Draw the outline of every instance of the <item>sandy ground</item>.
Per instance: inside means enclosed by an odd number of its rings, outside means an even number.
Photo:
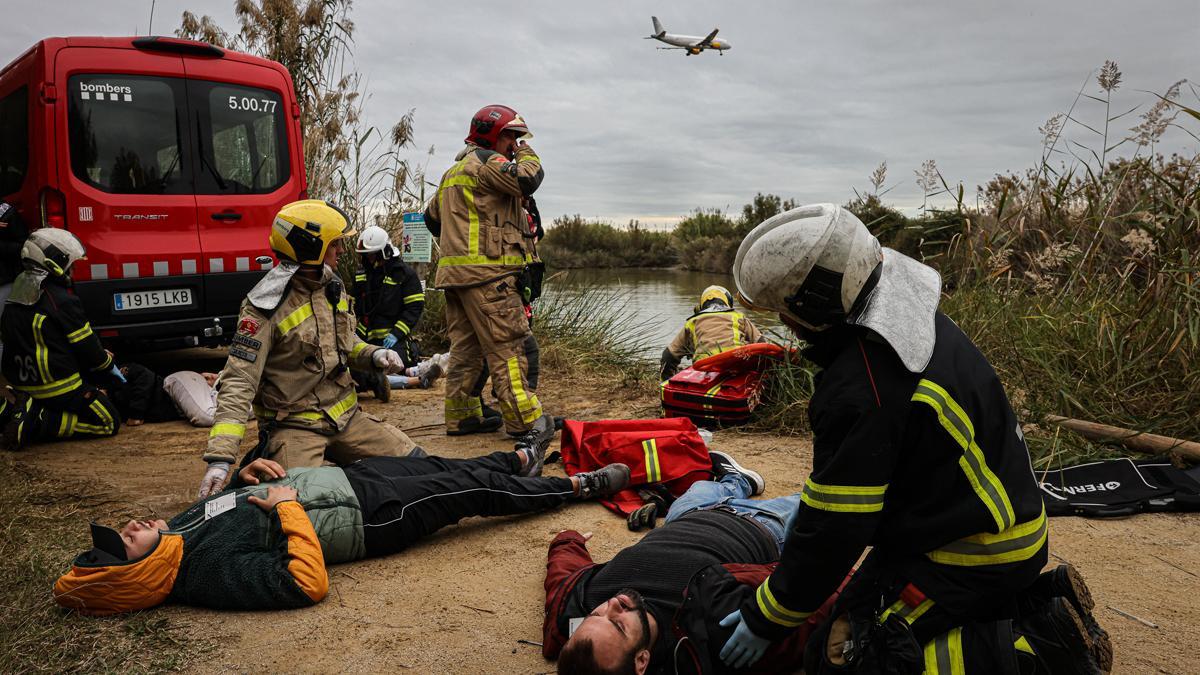
[[[395,556],[332,567],[329,598],[315,608],[284,612],[218,612],[175,606],[158,609],[217,647],[191,667],[205,671],[370,672],[553,672],[536,647],[518,640],[541,641],[545,547],[556,532],[569,528],[596,533],[590,548],[599,561],[637,540],[621,519],[595,504],[576,504],[551,513],[515,518],[467,520]],[[1097,616],[1114,638],[1117,673],[1195,673],[1200,626],[1200,514],[1146,515],[1120,520],[1051,519],[1051,539],[1053,556],[1072,562],[1084,573],[1098,601]],[[147,515],[167,517],[189,503],[206,466],[199,459],[208,432],[181,422],[125,428],[115,439],[36,446],[20,454],[19,460],[111,498],[97,515],[111,519]],[[378,404],[366,393],[363,407],[404,429],[431,453],[463,458],[512,447],[501,434],[448,439],[441,431],[441,386],[429,391],[397,391],[389,404]],[[811,467],[811,445],[802,439],[723,431],[713,442],[768,478],[767,497],[797,492]],[[540,395],[554,413],[580,419],[645,417],[654,414],[653,400],[633,398],[607,379],[556,381],[553,372],[545,373]],[[1113,607],[1142,618],[1152,626],[1118,615]],[[546,473],[561,476],[561,466],[552,466]]]

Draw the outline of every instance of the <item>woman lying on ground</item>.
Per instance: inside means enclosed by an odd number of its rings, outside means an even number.
[[[102,615],[147,608],[169,601],[221,609],[278,609],[310,606],[322,600],[329,589],[325,565],[396,553],[437,530],[469,516],[499,516],[534,512],[557,507],[567,502],[610,495],[626,487],[631,470],[623,464],[611,464],[599,470],[570,477],[518,477],[528,459],[520,452],[499,452],[468,460],[427,457],[370,457],[345,467],[294,468],[285,472],[277,462],[259,458],[242,469],[229,489],[196,503],[170,520],[130,521],[120,532],[92,523],[93,548],[75,558],[72,569],[56,581],[53,593],[56,603],[89,614]]]

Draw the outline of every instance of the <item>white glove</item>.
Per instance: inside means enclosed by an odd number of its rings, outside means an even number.
[[[374,352],[372,356],[373,362],[376,367],[389,373],[402,373],[406,366],[398,353],[389,349],[379,349]]]
[[[219,492],[223,486],[228,475],[230,467],[230,463],[226,462],[211,462],[203,478],[199,489],[198,498],[203,499]]]

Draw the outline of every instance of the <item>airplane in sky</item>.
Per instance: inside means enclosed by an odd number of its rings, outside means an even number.
[[[652,21],[654,32],[651,36],[648,36],[644,39],[655,39],[672,46],[658,49],[681,49],[686,50],[687,55],[696,55],[707,49],[715,49],[722,55],[725,50],[730,50],[732,46],[728,41],[715,39],[719,29],[715,29],[705,37],[671,34],[667,33],[657,17],[652,16]]]

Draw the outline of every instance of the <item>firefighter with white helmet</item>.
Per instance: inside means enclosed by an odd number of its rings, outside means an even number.
[[[0,420],[5,421],[0,447],[16,451],[27,444],[79,436],[105,437],[116,434],[121,423],[116,407],[102,390],[124,379],[91,327],[80,300],[71,292],[71,271],[77,261],[86,259],[84,245],[71,233],[60,229],[42,228],[29,235],[21,249],[22,271],[16,278],[0,322],[0,335],[5,346],[0,370],[17,392],[15,404],[0,399]]]
[[[326,460],[343,465],[368,456],[404,456],[414,451],[414,443],[398,429],[360,410],[350,368],[391,372],[403,370],[402,358],[394,351],[365,343],[355,333],[355,318],[350,301],[336,273],[337,259],[355,229],[344,212],[323,200],[303,200],[283,206],[272,225],[269,244],[281,261],[251,290],[242,305],[239,321],[219,384],[216,415],[203,459],[210,464],[198,492],[201,499],[220,490],[239,455],[247,418],[252,414],[258,418],[260,441],[246,458],[265,457],[286,466],[320,466]]]
[[[393,245],[387,231],[377,225],[370,225],[360,234],[355,249],[360,258],[352,290],[358,322],[355,329],[359,337],[370,344],[396,350],[403,358],[407,367],[416,366],[420,351],[411,336],[423,312],[425,296],[421,281],[412,267],[405,263],[397,247]],[[371,372],[355,371],[355,378],[363,388],[374,389],[377,398],[386,400],[391,392],[388,378]]]
[[[533,194],[544,179],[540,158],[523,139],[531,137],[524,118],[507,106],[489,105],[479,110],[471,120],[465,146],[456,157],[456,163],[446,171],[425,212],[425,224],[438,239],[440,251],[435,284],[445,292],[447,332],[450,340],[449,373],[446,380],[445,421],[448,435],[497,430],[501,421],[483,416],[482,404],[476,389],[485,358],[507,432],[517,438],[517,448],[536,451],[539,458],[554,435],[553,418],[546,414],[529,378],[530,361],[536,347],[523,307],[523,284],[517,280],[535,257],[534,238],[522,207],[522,199]]]
[[[743,314],[733,309],[733,297],[729,290],[720,285],[712,285],[704,289],[692,316],[686,320],[683,327],[662,353],[660,363],[661,379],[668,379],[673,375],[684,357],[689,357],[695,361],[749,344],[765,341],[761,331]]]
[[[1038,576],[1047,560],[1047,519],[1020,425],[993,368],[965,334],[937,308],[942,287],[937,271],[881,244],[851,212],[830,203],[796,208],[763,222],[744,238],[732,269],[741,301],[748,306],[773,311],[809,345],[804,355],[820,368],[809,407],[814,459],[777,570],[721,624],[733,630],[720,655],[727,665],[738,669],[754,662],[769,644],[801,626],[838,588],[866,548],[871,550],[841,593],[831,617],[809,638],[805,672],[917,672],[1093,673],[1112,668],[1111,644],[1090,613],[1092,601],[1079,574],[1068,565]]]

